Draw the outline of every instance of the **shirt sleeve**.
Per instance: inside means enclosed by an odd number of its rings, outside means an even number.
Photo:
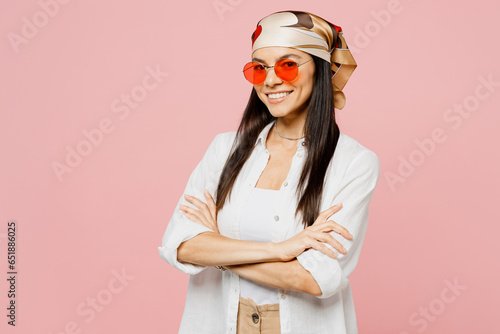
[[[342,254],[328,244],[324,244],[339,256],[335,259],[330,257],[314,249],[310,249],[299,255],[297,259],[304,268],[309,271],[321,289],[322,293],[318,298],[327,298],[346,288],[349,282],[348,277],[357,264],[368,223],[368,210],[370,201],[379,177],[380,169],[378,157],[371,150],[366,150],[354,158],[348,166],[342,179],[337,185],[338,189],[332,199],[326,199],[328,204],[323,210],[341,202],[343,205],[342,209],[328,218],[345,227],[354,237],[350,240],[346,239],[335,232],[329,233],[347,249],[347,254]]]
[[[192,238],[201,233],[213,231],[201,224],[192,221],[185,216],[179,209],[179,203],[196,208],[195,206],[185,200],[184,194],[188,194],[206,202],[203,189],[208,189],[213,197],[217,186],[219,176],[225,162],[219,159],[219,152],[223,143],[221,143],[223,134],[218,134],[211,143],[203,157],[190,176],[186,187],[177,204],[173,214],[168,224],[162,240],[162,246],[158,247],[159,253],[161,258],[171,265],[184,273],[192,275],[199,273],[207,267],[205,266],[187,263],[182,263],[177,260],[177,249],[181,243]]]

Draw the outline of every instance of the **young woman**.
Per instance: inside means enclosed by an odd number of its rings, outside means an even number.
[[[368,207],[379,176],[379,161],[374,153],[339,131],[334,110],[343,108],[346,100],[342,90],[357,65],[347,46],[340,28],[311,13],[291,11],[273,13],[260,20],[252,37],[252,61],[244,66],[244,75],[254,86],[238,130],[217,135],[190,177],[186,188],[168,225],[159,251],[162,258],[183,272],[191,275],[184,312],[179,333],[315,333],[357,333],[356,317],[348,276],[354,269],[359,257],[368,222]]]

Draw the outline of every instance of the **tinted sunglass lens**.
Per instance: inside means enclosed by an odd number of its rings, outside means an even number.
[[[298,67],[297,63],[289,59],[284,59],[276,63],[275,68],[276,73],[282,80],[287,81],[291,81],[295,79],[298,73]]]
[[[261,83],[265,79],[266,73],[266,72],[264,68],[261,64],[251,62],[246,64],[243,71],[245,76],[245,77],[250,83],[255,84]]]
[[[298,65],[295,61],[288,59],[284,59],[277,62],[274,67],[274,71],[279,78],[285,81],[290,81],[294,80],[297,76],[298,72]],[[250,83],[254,84],[258,84],[262,83],[265,79],[267,74],[266,69],[262,64],[255,62],[250,62],[245,65],[243,70],[245,77]]]

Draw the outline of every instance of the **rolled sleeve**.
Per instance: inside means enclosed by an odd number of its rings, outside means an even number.
[[[201,200],[205,200],[204,193],[204,189],[208,189],[210,193],[214,196],[217,186],[219,176],[226,159],[221,160],[221,153],[224,149],[229,133],[224,133],[216,136],[208,148],[204,156],[190,176],[184,192],[177,204],[173,214],[168,224],[162,240],[162,246],[158,247],[159,253],[161,258],[171,265],[184,273],[192,275],[200,273],[207,266],[179,262],[177,258],[177,249],[181,243],[190,239],[201,233],[214,231],[201,224],[192,221],[182,214],[179,209],[180,204],[197,208],[185,200],[184,194],[188,194]]]
[[[188,263],[182,263],[177,260],[177,249],[181,243],[190,239],[201,233],[211,231],[210,229],[200,224],[193,222],[176,210],[168,225],[162,241],[162,246],[158,247],[161,258],[171,265],[184,273],[192,275],[197,274],[207,267],[205,266]]]
[[[344,176],[338,185],[338,190],[331,199],[325,199],[326,206],[322,210],[326,209],[341,202],[343,206],[341,210],[329,218],[344,227],[354,236],[351,240],[346,239],[334,232],[329,233],[346,248],[347,254],[340,253],[327,243],[323,243],[339,256],[334,259],[314,249],[310,249],[299,255],[297,259],[302,266],[311,273],[323,293],[317,298],[327,298],[343,290],[349,283],[348,277],[355,267],[358,261],[368,222],[368,210],[372,195],[378,181],[380,170],[379,160],[373,152],[366,149],[363,153],[356,156],[347,167]]]

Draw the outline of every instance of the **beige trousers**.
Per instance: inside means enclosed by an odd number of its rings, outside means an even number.
[[[258,305],[250,298],[246,299],[240,296],[239,299],[239,306],[237,320],[237,334],[280,334],[279,303],[275,304],[268,304]]]

